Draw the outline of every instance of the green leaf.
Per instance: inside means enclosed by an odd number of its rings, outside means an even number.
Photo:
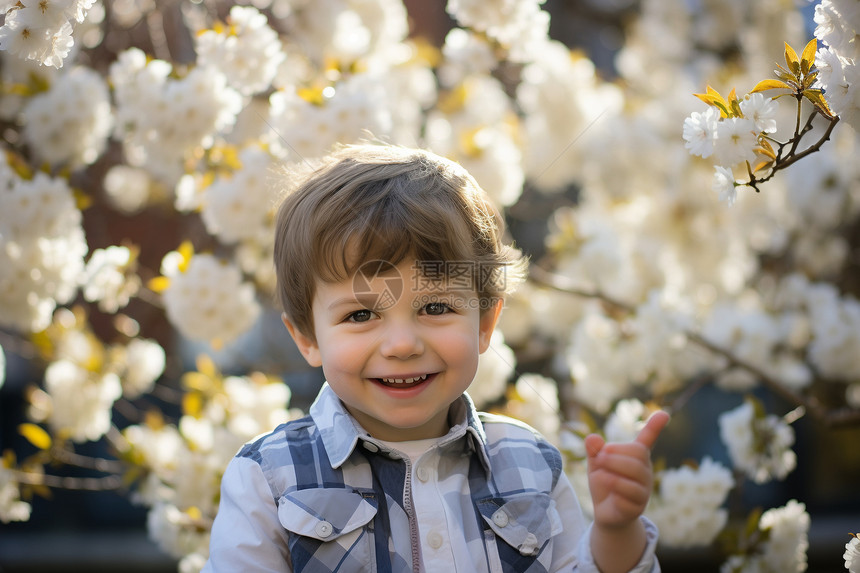
[[[801,56],[801,71],[805,76],[814,65],[817,46],[817,39],[813,38],[808,43],[804,49]]]
[[[51,436],[41,427],[32,423],[23,423],[18,426],[19,433],[29,441],[34,446],[42,450],[46,450],[50,448],[52,444]]]
[[[794,49],[785,41],[785,51],[784,56],[789,70],[796,76],[798,76],[801,68],[799,59]]]
[[[764,91],[772,89],[792,89],[791,86],[780,80],[774,79],[768,79],[758,82],[756,85],[749,93],[755,93]]]

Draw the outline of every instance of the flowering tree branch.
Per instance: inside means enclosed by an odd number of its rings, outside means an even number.
[[[743,369],[756,377],[768,389],[793,405],[803,407],[817,421],[831,428],[860,425],[860,410],[849,408],[829,410],[814,396],[801,394],[787,387],[758,367],[739,357],[735,353],[712,342],[697,332],[688,329],[680,331],[689,340],[717,355],[726,359],[730,365]],[[614,308],[630,314],[635,313],[635,308],[628,304],[613,298],[597,290],[589,290],[575,284],[569,279],[534,265],[530,269],[530,277],[536,284],[580,297],[596,299]],[[707,384],[700,379],[694,387],[698,390]]]

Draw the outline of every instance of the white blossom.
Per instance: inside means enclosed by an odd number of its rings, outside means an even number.
[[[448,32],[442,47],[442,52],[444,59],[439,71],[440,82],[451,89],[468,77],[473,75],[482,76],[490,73],[497,63],[492,48],[487,41],[476,34],[461,28],[455,27]]]
[[[558,391],[558,384],[552,379],[534,373],[526,373],[519,377],[514,386],[514,392],[505,406],[505,413],[527,423],[537,430],[553,444],[559,444],[560,423]]]
[[[484,408],[503,396],[509,380],[515,371],[516,358],[512,349],[505,344],[505,338],[500,330],[494,330],[491,337],[490,344],[487,350],[479,356],[478,367],[473,381],[468,390],[469,395],[478,408]]]
[[[766,133],[774,133],[777,129],[776,114],[779,106],[777,101],[760,93],[754,93],[746,96],[739,103],[740,108],[745,117],[753,120],[758,131]]]
[[[752,119],[735,117],[722,119],[717,125],[714,154],[719,164],[732,166],[745,161],[752,163],[756,160],[754,149],[757,143],[756,125]]]
[[[678,548],[701,547],[711,544],[726,524],[729,512],[722,507],[730,490],[734,485],[734,481],[729,470],[706,456],[697,468],[682,466],[676,469],[668,469],[658,473],[659,490],[652,498],[645,513],[660,529],[660,543],[668,547]]]
[[[264,240],[263,235],[274,234],[267,220],[275,205],[275,188],[270,179],[271,155],[258,148],[249,148],[242,151],[239,158],[242,168],[228,176],[219,178],[205,190],[202,199],[202,218],[208,231],[225,243],[230,244],[245,239],[253,239]]]
[[[111,408],[122,392],[119,378],[113,373],[98,374],[90,372],[69,360],[59,360],[50,364],[45,373],[45,388],[51,399],[53,408],[49,421],[55,432],[67,432],[74,441],[79,442],[99,440],[110,428],[111,420]]]
[[[180,79],[170,79],[171,65],[161,60],[147,61],[145,54],[137,48],[131,48],[120,54],[110,68],[110,79],[114,87],[116,105],[116,135],[123,141],[126,158],[131,166],[144,168],[166,184],[173,185],[182,174],[182,164],[187,155],[200,147],[206,148],[212,145],[215,134],[232,126],[242,106],[242,96],[227,85],[227,78],[217,70],[207,67],[196,67]]]
[[[35,153],[36,157],[54,166],[67,165],[74,168],[94,163],[104,150],[112,127],[112,117],[107,84],[100,74],[88,68],[79,66],[58,77],[49,90],[30,99],[23,110],[22,117],[24,125],[23,136]]]
[[[636,399],[628,399],[619,401],[616,405],[614,410],[604,425],[604,433],[607,441],[612,442],[626,442],[633,441],[636,437],[644,424],[643,420],[646,412],[644,404],[640,401]]]
[[[274,78],[278,67],[285,58],[278,36],[268,24],[266,16],[253,7],[247,6],[233,6],[230,11],[228,25],[216,30],[207,30],[197,36],[195,42],[198,58],[198,65],[209,66],[219,70],[227,79],[230,86],[244,95],[250,95],[264,91],[268,88]]]
[[[740,573],[757,572],[766,573],[801,572],[807,569],[808,532],[810,524],[810,515],[806,512],[805,505],[791,499],[785,506],[766,510],[759,520],[758,529],[767,535],[767,540],[758,544],[753,551],[740,555],[732,555],[721,567],[720,573]]]
[[[141,338],[134,338],[123,350],[123,375],[120,377],[124,396],[131,399],[151,391],[155,382],[163,373],[166,361],[164,349],[155,341]]]
[[[524,62],[536,58],[539,50],[547,41],[547,35],[549,24],[549,14],[540,9],[543,0],[502,0],[490,2],[478,0],[449,0],[446,10],[462,24],[478,31],[484,32],[510,50],[511,61]]]
[[[105,175],[103,183],[105,192],[110,203],[114,208],[123,213],[128,214],[136,213],[145,207],[150,197],[150,190],[152,186],[151,179],[146,170],[132,167],[122,164],[111,166]]]
[[[737,186],[732,169],[721,166],[716,166],[713,179],[712,188],[718,195],[720,201],[724,201],[731,207],[736,202],[737,196]]]
[[[28,521],[32,509],[30,504],[21,500],[18,483],[12,470],[6,467],[0,461],[0,522],[7,524],[13,521]]]
[[[71,190],[65,180],[50,177],[38,171],[31,180],[23,180],[14,175],[9,175],[0,189],[0,323],[25,331],[40,331],[50,323],[51,315],[56,306],[70,301],[75,295],[87,248],[81,224],[81,213],[77,208]]]
[[[91,255],[81,276],[80,281],[85,299],[90,302],[97,302],[100,309],[105,312],[114,313],[127,305],[132,297],[137,294],[140,285],[140,281],[137,275],[128,273],[128,268],[132,261],[130,248],[123,246],[111,246],[105,249],[96,249]]]
[[[717,129],[720,118],[720,113],[718,109],[710,105],[705,112],[693,112],[690,117],[685,119],[683,127],[683,138],[686,142],[685,147],[690,150],[691,154],[706,158],[710,156],[713,152]]]
[[[354,143],[366,137],[370,133],[377,137],[383,136],[392,129],[392,119],[387,96],[380,78],[367,74],[357,74],[334,85],[325,87],[319,95],[322,99],[317,103],[306,100],[297,93],[288,89],[276,92],[270,98],[270,129],[264,137],[277,157],[297,161],[324,156],[335,143]]]
[[[231,433],[245,441],[272,430],[278,425],[287,421],[290,416],[287,410],[291,395],[289,387],[279,380],[261,380],[245,377],[229,377],[224,380],[224,391],[229,404],[227,411],[228,419],[227,426]]]
[[[851,573],[860,573],[860,539],[855,534],[850,541],[846,543],[843,558],[845,561],[845,568]]]
[[[796,456],[792,449],[795,440],[793,428],[774,415],[756,416],[752,402],[746,401],[740,406],[719,416],[720,435],[729,452],[733,464],[755,482],[760,484],[775,479],[784,479],[796,466]]]
[[[256,299],[253,284],[243,281],[240,271],[234,264],[220,260],[210,254],[200,254],[192,257],[185,270],[170,269],[168,256],[162,263],[162,270],[170,279],[170,286],[162,293],[168,320],[186,337],[195,340],[230,342],[250,328],[262,310]]]

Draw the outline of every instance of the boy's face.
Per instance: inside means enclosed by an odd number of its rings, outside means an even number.
[[[414,440],[443,436],[448,430],[447,414],[450,406],[469,386],[476,372],[479,354],[486,350],[501,307],[501,303],[481,314],[476,293],[467,283],[445,279],[429,281],[414,259],[408,258],[398,265],[377,261],[361,265],[352,279],[334,283],[317,282],[312,308],[315,339],[302,334],[285,318],[285,323],[307,361],[314,366],[322,366],[327,381],[349,411],[372,436],[388,441]]]

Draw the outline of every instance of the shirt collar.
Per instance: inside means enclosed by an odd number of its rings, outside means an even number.
[[[347,460],[360,441],[370,442],[378,447],[382,447],[381,443],[368,434],[355,419],[351,416],[330,386],[326,382],[311,407],[309,412],[319,431],[332,468],[338,468]],[[485,468],[489,473],[489,460],[487,452],[486,435],[474,404],[469,396],[464,393],[461,398],[454,402],[449,413],[451,427],[448,433],[439,439],[439,447],[445,447],[467,436],[466,446],[477,452]]]

